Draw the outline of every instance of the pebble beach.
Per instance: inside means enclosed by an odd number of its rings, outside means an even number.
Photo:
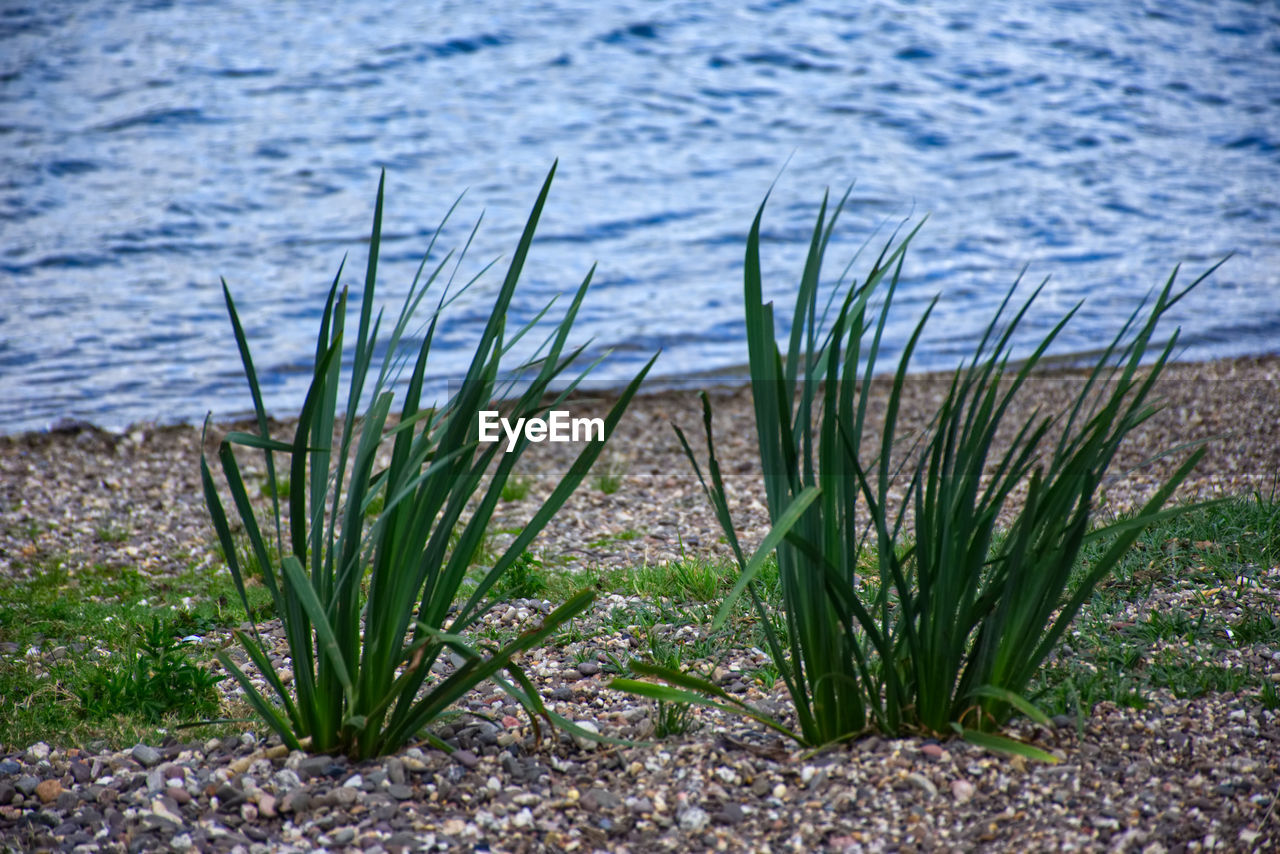
[[[1015,720],[1010,733],[1058,756],[1054,766],[992,753],[962,741],[871,736],[817,752],[804,750],[750,721],[700,709],[689,732],[656,739],[653,702],[608,689],[611,660],[639,654],[640,640],[625,615],[653,602],[610,591],[579,621],[578,638],[531,651],[522,664],[558,713],[624,745],[599,743],[543,728],[538,733],[511,698],[487,683],[436,731],[453,753],[419,742],[390,757],[361,762],[288,750],[255,721],[233,736],[190,740],[179,730],[157,745],[70,744],[56,732],[33,744],[0,744],[0,845],[23,851],[401,852],[406,851],[1106,851],[1273,851],[1280,840],[1280,714],[1242,691],[1182,699],[1168,693],[1139,710],[1102,702],[1084,717],[1057,716],[1049,728]],[[0,576],[17,581],[39,571],[40,557],[58,552],[70,577],[87,566],[128,566],[160,582],[193,566],[220,571],[199,480],[200,428],[140,424],[117,434],[71,423],[56,430],[0,438]],[[611,493],[585,483],[534,544],[538,554],[564,572],[726,556],[720,531],[670,425],[679,424],[696,450],[703,446],[700,403],[693,392],[671,391],[639,396],[598,464],[620,481]],[[1172,364],[1158,387],[1164,408],[1132,436],[1104,489],[1103,513],[1139,504],[1179,460],[1153,453],[1202,441],[1209,453],[1178,495],[1181,500],[1274,493],[1280,474],[1280,358]],[[747,389],[712,389],[717,447],[745,545],[756,544],[768,528]],[[1118,628],[1151,612],[1204,608],[1280,612],[1280,566],[1265,566],[1207,603],[1180,584],[1156,591],[1118,619]],[[709,666],[727,691],[786,716],[786,694],[744,676],[767,660],[759,650],[742,644]],[[527,455],[528,495],[499,511],[504,526],[528,517],[567,465],[572,448],[544,445]],[[525,625],[557,604],[533,597],[498,603],[484,619],[499,628]],[[904,430],[921,427],[944,380],[925,376],[909,383]],[[36,670],[75,648],[8,644],[0,626],[0,657]],[[1280,683],[1280,650],[1261,645],[1231,651],[1237,663]],[[1037,377],[1024,404],[1052,406],[1079,377],[1064,372]],[[693,643],[702,629],[674,617],[661,627],[674,643]],[[278,666],[290,665],[278,621],[261,627],[278,642]],[[236,650],[228,632],[209,632],[203,644]],[[220,684],[228,708],[244,707],[231,679]],[[590,414],[608,401],[574,400],[575,414]],[[123,539],[96,536],[106,525],[129,531]]]

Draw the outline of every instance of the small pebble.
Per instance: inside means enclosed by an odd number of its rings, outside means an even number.
[[[923,791],[931,798],[937,796],[937,789],[934,783],[922,774],[916,773],[911,773],[906,776],[908,780]]]
[[[152,747],[142,744],[138,744],[131,751],[131,757],[141,765],[146,768],[150,768],[156,765],[161,761],[162,757],[159,751]]]
[[[451,757],[459,764],[469,769],[474,769],[479,763],[479,759],[476,754],[469,750],[462,749],[454,751]]]
[[[950,786],[953,797],[957,803],[964,804],[973,798],[976,791],[974,785],[968,781],[963,779],[956,779],[951,782]]]
[[[704,810],[697,806],[685,808],[677,817],[678,823],[681,829],[690,832],[697,833],[704,829],[710,822],[710,815]]]

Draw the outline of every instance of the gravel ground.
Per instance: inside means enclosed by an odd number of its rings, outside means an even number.
[[[995,755],[963,743],[873,737],[810,756],[751,722],[699,712],[692,732],[631,747],[597,745],[554,733],[538,741],[505,694],[483,689],[466,699],[467,709],[440,734],[460,748],[450,757],[419,744],[389,758],[360,764],[288,752],[263,735],[95,751],[71,748],[52,733],[38,745],[0,745],[0,841],[18,850],[137,851],[651,851],[1106,850],[1126,851],[1275,850],[1280,839],[1280,718],[1250,695],[1212,694],[1190,701],[1163,694],[1142,711],[1101,704],[1083,721],[1058,719],[1048,731],[1028,724],[1013,732],[1064,759],[1053,767]],[[0,438],[0,575],[27,576],[55,555],[71,575],[88,565],[131,566],[160,580],[194,565],[217,569],[198,479],[199,430],[142,425],[118,435],[67,424],[49,433]],[[616,493],[588,481],[537,542],[544,556],[571,570],[722,553],[719,530],[666,422],[674,419],[700,447],[700,412],[692,395],[666,392],[637,400],[601,464],[623,475]],[[1124,508],[1148,493],[1171,461],[1130,472],[1152,449],[1209,438],[1209,454],[1182,496],[1270,492],[1280,471],[1280,359],[1174,365],[1161,388],[1168,406],[1132,443],[1107,489],[1108,508]],[[580,626],[584,638],[530,652],[523,664],[560,713],[613,737],[652,738],[653,704],[607,689],[611,654],[622,659],[641,645],[625,615],[656,604],[616,595],[602,598]],[[757,541],[766,527],[747,396],[740,389],[715,392],[717,440],[745,541]],[[782,696],[747,676],[765,657],[743,647],[721,662],[716,675],[730,692],[785,713]],[[554,482],[543,474],[564,469],[566,446],[541,445],[529,454],[529,495],[503,508],[504,524],[517,524]],[[1248,589],[1226,590],[1196,605],[1235,614],[1246,603],[1276,612],[1280,567],[1262,567]],[[1186,609],[1192,592],[1174,585],[1120,616],[1117,631],[1147,611]],[[941,388],[936,378],[918,378],[909,389],[908,424],[918,424]],[[550,604],[519,599],[489,614],[490,622],[516,627]],[[1065,373],[1037,379],[1029,397],[1052,405],[1074,382]],[[1280,650],[1245,649],[1251,667],[1280,682]],[[678,611],[660,627],[676,644],[696,641],[700,627],[680,622]],[[0,650],[38,667],[47,651]],[[573,414],[591,414],[592,401],[576,401]]]

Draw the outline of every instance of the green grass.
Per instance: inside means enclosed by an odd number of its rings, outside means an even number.
[[[599,592],[638,596],[652,602],[663,600],[687,603],[718,603],[728,594],[737,578],[737,567],[728,559],[687,553],[675,560],[631,567],[588,567],[576,572],[548,573],[546,595],[555,602],[582,586],[590,586]],[[763,590],[776,592],[778,588],[777,562],[771,559],[763,566],[758,579]],[[625,533],[608,538],[612,541],[634,539]],[[592,547],[606,547],[608,543],[600,542]],[[545,555],[541,558],[548,563],[552,562]]]
[[[589,546],[594,549],[599,549],[606,548],[614,544],[633,541],[639,539],[645,535],[641,532],[634,529],[625,529],[619,533],[602,536],[589,542]]]
[[[691,704],[680,702],[670,702],[659,700],[656,704],[656,714],[654,724],[654,737],[661,739],[685,735],[698,727],[694,715],[694,708]]]
[[[81,746],[96,743],[119,748],[142,741],[158,743],[182,724],[227,716],[242,716],[248,709],[219,709],[209,686],[214,648],[182,644],[180,638],[237,625],[246,618],[229,576],[190,572],[171,578],[151,578],[131,567],[90,566],[72,572],[61,558],[48,558],[30,579],[10,581],[0,589],[0,642],[17,644],[18,654],[0,656],[0,744],[23,747],[42,740]],[[240,729],[236,724],[221,724],[183,731],[186,737],[221,735]],[[270,601],[261,587],[250,587],[250,604],[257,610]],[[28,658],[24,653],[33,648],[40,652]]]
[[[529,493],[532,483],[530,478],[516,475],[511,477],[507,482],[503,484],[501,491],[501,499],[505,502],[515,502],[522,501]]]
[[[112,522],[99,527],[95,530],[95,534],[100,541],[106,543],[119,543],[127,541],[131,535],[131,529],[126,525]]]
[[[1255,592],[1268,600],[1280,584],[1262,571],[1280,565],[1280,506],[1271,495],[1232,498],[1164,520],[1148,529],[1111,578],[1096,587],[1055,661],[1042,672],[1032,687],[1038,703],[1049,714],[1087,715],[1096,703],[1106,701],[1133,708],[1145,708],[1159,690],[1181,698],[1195,698],[1211,693],[1241,693],[1255,695],[1262,706],[1272,708],[1277,696],[1272,674],[1220,663],[1232,652],[1256,646],[1271,649],[1280,642],[1280,621],[1264,607],[1241,598]],[[1180,590],[1195,604],[1184,610],[1142,607],[1155,592]],[[1217,596],[1244,603],[1239,617],[1228,617],[1213,605]],[[1124,609],[1137,606],[1141,615],[1129,624],[1120,618]],[[1081,561],[1086,565],[1092,554],[1086,552]],[[1270,584],[1271,593],[1257,588]]]
[[[893,234],[861,279],[849,277],[852,261],[821,300],[824,255],[851,190],[836,204],[823,198],[798,286],[785,350],[772,303],[765,301],[761,257],[762,202],[749,232],[744,267],[745,324],[758,450],[772,530],[749,556],[737,539],[715,449],[710,398],[704,391],[705,471],[679,427],[676,434],[734,551],[740,573],[717,618],[717,628],[748,595],[768,635],[767,650],[787,687],[795,717],[794,728],[690,674],[656,666],[635,669],[666,684],[615,679],[614,687],[660,700],[680,700],[735,710],[806,746],[817,747],[855,737],[870,728],[891,736],[917,732],[956,733],[975,743],[1053,762],[1050,754],[995,734],[1015,712],[1048,721],[1027,699],[1027,691],[1097,583],[1110,575],[1144,529],[1174,514],[1161,508],[1206,452],[1192,450],[1135,515],[1120,524],[1098,525],[1100,489],[1122,443],[1156,412],[1153,389],[1179,338],[1159,328],[1165,313],[1214,270],[1175,290],[1178,271],[1134,309],[1083,376],[1064,410],[1013,416],[1034,371],[1082,306],[1078,304],[1030,342],[1015,345],[1023,322],[1045,283],[1015,304],[1016,281],[932,408],[926,428],[914,435],[899,429],[898,419],[913,355],[941,295],[931,299],[899,352],[882,418],[870,406],[872,379],[885,370],[878,361],[909,244],[920,230]],[[779,560],[783,605],[787,641],[774,633],[754,577],[770,553]],[[864,601],[857,567],[870,548],[877,556],[877,597]],[[1072,574],[1083,545],[1095,541],[1106,545],[1083,576]],[[1013,518],[1003,536],[997,527],[1007,507]]]
[[[596,486],[599,491],[607,495],[612,495],[619,491],[624,481],[627,469],[625,462],[617,458],[611,458],[608,462],[601,465],[595,475],[594,480]]]
[[[1046,713],[1084,719],[1100,701],[1136,709],[1148,708],[1161,692],[1186,699],[1233,691],[1254,698],[1260,708],[1280,709],[1280,687],[1264,671],[1222,665],[1223,653],[1259,646],[1272,650],[1280,641],[1280,623],[1275,614],[1249,604],[1232,617],[1207,607],[1186,611],[1151,609],[1117,630],[1123,609],[1146,602],[1156,590],[1179,586],[1192,598],[1235,597],[1235,585],[1280,584],[1261,571],[1280,564],[1273,550],[1280,524],[1276,501],[1255,497],[1227,501],[1155,524],[1113,578],[1095,588],[1058,654],[1033,685],[1035,700]],[[71,572],[65,559],[49,555],[37,568],[33,578],[0,588],[0,641],[18,644],[18,655],[0,657],[0,744],[23,747],[42,740],[68,745],[126,747],[141,740],[157,744],[183,723],[218,716],[194,703],[185,707],[177,690],[175,708],[150,717],[141,709],[85,708],[78,695],[106,675],[128,673],[124,663],[142,657],[141,634],[155,622],[170,640],[239,625],[245,618],[229,576],[189,572],[174,578],[153,578],[130,567],[87,566]],[[642,642],[635,655],[672,668],[719,660],[735,650],[764,643],[753,613],[740,612],[719,635],[710,632],[716,598],[703,600],[697,584],[680,588],[676,580],[696,563],[692,561],[596,573],[591,580],[604,592],[644,596],[649,603],[638,609],[617,609],[605,618],[611,631],[635,629]],[[541,596],[587,583],[581,576],[568,584],[553,563],[528,553],[517,565],[548,586]],[[566,624],[551,645],[574,648],[580,661],[599,657],[590,626],[579,619]],[[22,654],[33,645],[47,653],[66,646],[66,657],[41,660],[49,675],[39,676]],[[781,678],[776,666],[767,664],[744,673],[747,679],[771,691]],[[250,602],[258,619],[271,617],[270,597],[261,585],[248,586]],[[244,724],[222,724],[181,731],[180,738],[219,736],[242,729]],[[772,606],[780,603],[774,564],[762,571],[763,588]],[[194,666],[207,667],[213,650],[192,645],[180,651]],[[631,676],[630,661],[606,658],[601,669],[618,676]],[[680,704],[664,704],[671,735],[679,735]],[[699,628],[695,637],[676,644],[670,636],[679,625]],[[700,557],[702,568],[722,582],[725,565]],[[484,639],[505,642],[512,631],[494,628]],[[219,714],[245,718],[248,709],[223,709]],[[522,569],[515,569],[502,583],[517,585]]]
[[[265,477],[261,483],[259,491],[261,496],[268,498],[273,498],[288,502],[291,492],[291,481],[289,476],[284,474],[276,474],[275,478]]]
[[[510,569],[493,585],[492,595],[499,600],[539,598],[548,591],[550,587],[545,564],[542,559],[527,550],[512,564]]]
[[[1119,588],[1145,593],[1157,585],[1192,582],[1210,585],[1254,578],[1258,572],[1280,564],[1280,505],[1275,494],[1236,497],[1214,507],[1197,509],[1143,532],[1133,548],[1120,561],[1113,576],[1100,584],[1100,589]],[[1101,546],[1085,548],[1081,555],[1087,561],[1101,554]]]
[[[634,570],[631,576],[634,594],[645,596],[667,596],[680,601],[706,602],[718,602],[730,591],[737,576],[736,567],[724,560],[710,560],[696,556],[686,555],[678,559],[665,564],[646,564]]]

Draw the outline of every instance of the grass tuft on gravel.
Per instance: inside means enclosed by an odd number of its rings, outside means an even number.
[[[151,578],[129,567],[92,566],[73,572],[61,558],[48,558],[29,579],[11,580],[0,591],[0,745],[24,747],[41,740],[83,746],[98,743],[116,748],[139,742],[160,743],[183,724],[239,714],[201,686],[222,673],[212,663],[213,648],[180,641],[184,637],[199,637],[238,625],[245,617],[229,575],[190,571],[176,578]],[[189,738],[226,735],[241,728],[239,724],[217,724],[184,731]],[[251,587],[250,604],[256,611],[270,602],[263,589]],[[149,702],[128,702],[145,694]]]

